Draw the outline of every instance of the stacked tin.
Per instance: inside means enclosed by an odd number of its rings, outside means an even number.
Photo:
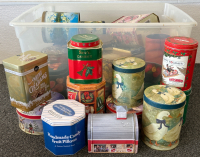
[[[165,44],[163,60],[162,71],[162,79],[161,83],[165,85],[173,86],[178,88],[185,92],[186,96],[187,96],[184,114],[183,123],[184,124],[186,120],[187,107],[188,107],[189,100],[189,96],[191,93],[191,88],[193,74],[195,63],[196,56],[198,45],[198,41],[194,39],[187,37],[181,37],[178,36],[174,37],[169,37],[165,40]]]
[[[79,34],[72,37],[68,44],[68,59],[69,71],[69,75],[66,80],[67,84],[68,99],[73,99],[85,104],[86,109],[86,113],[103,113],[105,109],[105,84],[106,84],[105,80],[102,76],[102,43],[100,39],[96,35],[90,34]]]

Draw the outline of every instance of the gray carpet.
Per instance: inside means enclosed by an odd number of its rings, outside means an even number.
[[[14,156],[19,157],[48,157],[55,156],[45,148],[43,136],[35,136],[27,134],[21,131],[18,125],[18,120],[15,108],[10,105],[9,95],[5,76],[3,68],[3,65],[0,64],[0,157],[10,157]],[[168,157],[172,157],[176,156],[177,157],[182,156],[180,157],[200,156],[200,104],[199,100],[200,96],[199,91],[200,93],[200,64],[196,64],[193,79],[192,87],[193,87],[189,102],[187,118],[186,122],[182,128],[179,146],[170,151],[157,151],[152,149],[148,147],[141,141],[139,141],[139,152],[134,156],[139,157],[139,156]],[[114,156],[116,157],[131,156],[134,154],[87,154],[87,146],[85,148],[81,150],[73,156],[78,157],[89,156],[93,156],[97,157],[102,156]]]

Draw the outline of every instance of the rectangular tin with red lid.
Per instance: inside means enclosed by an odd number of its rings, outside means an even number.
[[[196,56],[198,45],[198,41],[194,39],[187,37],[182,37],[176,36],[178,37],[170,37],[166,39],[163,59],[162,72],[162,79],[161,83],[164,84],[177,87],[184,91],[190,89],[191,87],[192,80],[195,63]]]
[[[68,43],[68,57],[69,73],[70,81],[71,83],[80,84],[89,84],[100,83],[102,80],[102,43],[96,35],[90,34],[79,34],[74,36],[73,36],[69,42]]]

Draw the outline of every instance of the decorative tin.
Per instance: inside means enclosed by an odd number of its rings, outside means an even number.
[[[11,103],[11,105],[24,111],[30,111],[44,102],[50,99],[51,97],[50,87],[49,82],[49,75],[47,63],[47,55],[39,52],[32,51],[28,51],[4,60],[3,61],[9,91]]]
[[[68,43],[68,55],[69,73],[70,81],[71,83],[84,84],[100,83],[102,80],[102,45],[101,41],[96,35],[90,34],[79,34],[74,36],[73,36],[69,42]]]
[[[69,74],[68,65],[68,54],[67,46],[54,45],[43,49],[42,52],[43,53],[48,54],[48,66],[49,70],[50,86],[51,90],[57,92],[61,93],[66,98],[67,98],[66,85],[66,78]]]
[[[71,39],[70,38],[76,34],[78,34],[78,29],[76,28],[69,28],[65,27],[61,28],[49,27],[43,27],[42,30],[42,36],[45,43],[53,43],[55,44],[62,45],[66,44],[67,41]],[[68,13],[64,12],[60,12],[45,11],[42,15],[42,22],[57,23],[78,23],[80,18],[80,14],[78,13],[74,13],[70,12]]]
[[[178,37],[170,37],[166,39],[165,43],[165,47],[163,59],[162,74],[162,84],[178,87],[183,91],[188,90],[191,88],[192,79],[195,63],[196,56],[198,44],[198,41],[194,39],[187,37],[182,37],[176,36]]]
[[[56,92],[51,92],[52,98],[46,102],[40,105],[33,110],[28,112],[23,111],[19,109],[16,109],[16,111],[18,115],[19,121],[19,125],[20,129],[26,133],[33,135],[43,135],[43,128],[42,123],[41,116],[43,109],[43,107],[56,100],[60,99],[64,99],[64,96]]]
[[[113,72],[112,92],[112,94],[114,103],[119,106],[123,106],[125,105],[129,108],[135,107],[139,106],[139,103],[143,96],[144,85],[145,69],[145,63],[142,59],[134,57],[127,57],[125,58],[121,58],[113,61],[113,66],[112,64]]]
[[[145,144],[150,147],[154,149],[161,150],[170,150],[174,148],[178,145],[182,123],[186,96],[184,92],[177,88],[163,85],[155,85],[147,88],[144,92],[144,97],[143,110],[142,119],[143,137],[142,139]]]
[[[95,84],[81,85],[83,84],[74,84],[69,81],[69,75],[67,78],[67,85],[68,99],[73,99],[78,101],[84,104],[85,106],[85,108],[86,114],[93,113],[104,113],[105,105],[105,86],[106,82],[104,78],[101,83]]]
[[[192,88],[191,88],[188,90],[184,91],[184,92],[186,95],[186,103],[184,109],[183,119],[183,123],[184,125],[186,121],[187,109],[188,107],[190,94],[192,93]]]
[[[45,147],[54,154],[57,155],[72,155],[74,154],[85,146],[85,106],[82,104],[74,100],[58,100],[44,107],[41,118],[43,123],[44,138],[45,142]]]
[[[127,115],[127,119],[124,119],[120,120],[116,118],[116,114],[89,114],[88,119],[88,127],[87,131],[88,139],[88,152],[91,153],[137,153],[138,149],[138,140],[139,134],[138,123],[136,114],[129,114]]]

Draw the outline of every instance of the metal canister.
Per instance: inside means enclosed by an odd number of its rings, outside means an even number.
[[[28,51],[4,60],[3,61],[9,92],[10,96],[11,105],[24,111],[30,111],[44,102],[50,99],[51,97],[50,85],[49,78],[48,65],[47,61],[48,57],[47,54],[42,53],[33,51]]]
[[[16,111],[18,115],[19,121],[19,125],[20,129],[26,133],[33,135],[43,135],[43,128],[42,123],[41,116],[43,109],[43,107],[56,100],[60,99],[64,99],[64,96],[56,92],[51,92],[52,98],[46,102],[43,103],[37,107],[33,110],[28,112],[23,111],[17,108]]]
[[[89,84],[100,83],[102,80],[102,43],[100,39],[96,35],[90,34],[80,34],[73,36],[69,42],[68,43],[68,55],[69,75],[70,81],[71,83],[84,84]]]
[[[164,85],[155,85],[147,88],[144,92],[143,110],[142,119],[142,127],[143,135],[142,139],[145,144],[150,147],[157,150],[170,150],[176,147],[179,143],[179,139],[182,125],[183,119],[184,108],[186,100],[186,96],[184,92],[177,88]]]
[[[190,89],[191,87],[192,80],[195,63],[196,56],[198,44],[198,41],[194,39],[187,37],[182,37],[176,36],[174,37],[170,37],[165,40],[165,44],[163,60],[162,71],[162,84],[168,85],[172,86],[177,87],[184,91]]]
[[[143,96],[144,87],[145,67],[145,63],[142,59],[134,57],[128,57],[124,58],[121,58],[113,61],[113,66],[112,64],[113,72],[112,92],[113,100],[113,102],[117,105],[122,106],[126,106],[129,108],[136,107],[140,105],[140,102]]]
[[[67,43],[67,41],[69,41],[72,36],[78,33],[78,29],[76,28],[69,28],[65,27],[61,28],[49,27],[42,27],[42,33],[43,41],[46,43],[52,43],[60,45],[63,44],[63,45]],[[57,23],[78,23],[80,18],[80,14],[79,13],[69,12],[58,12],[48,11],[44,11],[42,15],[42,22]]]
[[[44,138],[45,143],[45,147],[55,155],[72,155],[74,154],[85,146],[86,142],[85,135],[85,106],[82,104],[74,100],[57,100],[44,107],[41,117],[43,126]]]

